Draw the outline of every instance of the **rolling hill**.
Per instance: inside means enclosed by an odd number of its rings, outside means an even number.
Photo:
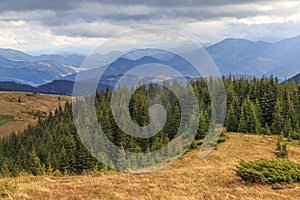
[[[197,199],[201,200],[214,199],[230,200],[235,199],[243,200],[280,199],[295,199],[299,194],[299,189],[293,189],[274,191],[270,185],[251,185],[243,183],[241,179],[235,175],[234,169],[240,160],[253,160],[261,158],[270,158],[274,157],[273,152],[276,145],[276,138],[268,136],[262,136],[233,133],[229,133],[230,138],[226,142],[222,143],[206,157],[201,160],[198,156],[199,149],[192,150],[166,168],[154,172],[137,174],[113,172],[104,172],[100,175],[67,176],[63,177],[47,176],[23,176],[16,178],[9,178],[1,179],[1,183],[10,186],[7,192],[12,199],[129,199]],[[299,145],[290,143],[289,144],[290,159],[294,160],[298,160],[300,153]]]
[[[73,91],[74,81],[64,80],[54,80],[54,81],[35,87],[29,85],[12,82],[0,82],[0,91],[12,91],[25,92],[29,92],[47,94],[69,95],[72,95]],[[111,80],[105,79],[98,84],[97,89],[98,90],[105,90],[107,86],[112,87],[114,83],[118,80],[118,77],[116,77],[112,78],[116,81],[109,81]],[[84,88],[92,87],[94,85],[90,82],[80,82],[76,84]]]
[[[30,62],[19,60],[15,60],[7,58],[0,56],[0,75],[1,73],[0,80],[3,81],[9,81],[32,85],[33,86],[44,84],[53,80],[58,79],[66,75],[71,74],[77,71],[73,68],[60,63],[56,63],[51,61],[46,61]]]
[[[30,124],[36,123],[38,116],[42,117],[47,114],[50,110],[54,111],[58,106],[59,104],[63,105],[67,100],[71,102],[71,97],[67,96],[51,95],[38,94],[34,93],[14,92],[0,92],[0,119],[8,116],[12,119],[8,121],[0,126],[0,137],[9,135],[13,131],[18,132],[24,129]]]
[[[79,176],[62,176],[54,172],[47,172],[40,176],[22,175],[16,178],[2,178],[0,183],[7,198],[16,199],[179,199],[276,199],[295,199],[299,194],[298,189],[274,191],[270,185],[256,184],[247,184],[236,176],[235,169],[240,160],[253,160],[261,158],[273,158],[277,140],[277,135],[253,135],[237,133],[228,133],[229,139],[217,146],[204,159],[199,159],[199,149],[195,149],[188,152],[166,168],[154,172],[135,174],[110,171],[105,168],[101,171],[94,170]],[[1,125],[6,126],[15,121],[25,123],[27,119],[34,120],[35,116],[44,116],[46,111],[41,110],[49,102],[58,102],[62,100],[59,96],[51,96],[32,93],[9,93],[0,105],[4,106],[0,109],[2,120]],[[35,136],[53,134],[62,135],[64,131],[58,132],[63,128],[68,135],[74,129],[64,124],[62,118],[58,117],[50,119],[47,127],[40,124],[41,128],[35,129]],[[297,162],[300,156],[299,141],[295,140],[287,143],[288,147],[289,159]],[[41,141],[50,141],[54,138],[58,138],[67,148],[68,140],[63,140],[70,137],[45,137],[45,140],[35,140],[37,145],[43,147]],[[31,148],[35,137],[29,134],[19,139],[8,141],[23,141],[27,139]],[[293,90],[281,87],[278,91],[278,97],[281,97]],[[234,87],[234,92],[238,93],[248,87],[245,81],[245,85],[238,87]],[[22,148],[16,148],[16,143],[10,142],[12,151],[19,153]],[[58,116],[66,116],[68,122],[72,121],[69,114],[58,113]],[[57,144],[52,149],[66,150]],[[16,110],[8,110],[4,113],[5,109],[16,109],[20,114],[13,114]],[[50,152],[45,149],[45,155]],[[249,99],[246,94],[242,97]],[[266,92],[273,92],[267,88]],[[19,127],[15,123],[12,127]],[[296,187],[300,184],[291,184]],[[241,99],[240,102],[248,102]],[[66,157],[71,154],[65,153]],[[53,129],[55,124],[57,129]],[[28,150],[25,152],[35,152]],[[5,97],[4,92],[1,96]]]
[[[23,84],[28,84],[32,86],[36,86],[50,82],[54,80],[59,79],[65,76],[78,72],[78,68],[85,57],[84,56],[72,55],[65,56],[61,55],[50,55],[32,56],[23,52],[10,49],[0,49],[0,81],[8,81],[15,82]]]
[[[29,85],[23,84],[12,82],[0,82],[0,91],[15,91],[32,92],[37,92],[44,93],[42,92],[37,88]]]
[[[67,55],[52,54],[36,56],[33,56],[24,52],[12,49],[6,49],[0,48],[0,55],[3,57],[14,60],[28,62],[35,62],[50,61],[67,65],[74,66],[80,66],[83,61],[85,58],[85,56],[73,54]]]

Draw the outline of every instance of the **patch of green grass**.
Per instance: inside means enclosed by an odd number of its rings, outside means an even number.
[[[8,123],[8,122],[13,120],[13,116],[7,115],[0,115],[0,126],[4,125],[4,124]]]

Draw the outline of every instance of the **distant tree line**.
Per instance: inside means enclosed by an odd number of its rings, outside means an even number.
[[[46,117],[39,119],[36,125],[29,125],[27,129],[20,133],[13,133],[8,137],[2,139],[0,145],[0,173],[4,176],[16,176],[22,173],[27,173],[37,175],[48,173],[53,174],[80,174],[90,171],[100,171],[107,168],[90,154],[82,143],[76,131],[72,113],[72,105],[67,102],[64,107],[60,106]],[[268,134],[281,134],[292,139],[300,139],[300,133],[299,121],[300,117],[300,85],[293,82],[286,82],[279,84],[277,79],[272,76],[258,79],[254,78],[250,80],[242,79],[235,79],[231,77],[222,79],[226,88],[227,104],[227,110],[225,126],[229,132],[234,132]],[[180,125],[181,115],[180,105],[173,92],[167,88],[154,84],[143,85],[136,90],[131,97],[129,105],[130,116],[136,124],[143,126],[150,123],[148,100],[159,96],[159,102],[166,108],[167,118],[164,128],[154,136],[145,139],[132,137],[121,130],[113,119],[110,104],[112,91],[108,89],[97,92],[95,101],[96,113],[101,126],[106,135],[115,145],[132,152],[149,152],[166,146],[175,136]],[[195,138],[199,140],[205,137],[211,118],[212,110],[211,99],[207,84],[208,79],[202,78],[192,81],[192,86],[197,96],[200,110],[198,130]],[[159,162],[160,157],[156,157],[146,162]],[[126,162],[126,154],[119,161]],[[167,150],[175,153],[176,148]],[[131,90],[126,87],[122,90]],[[178,83],[174,80],[173,85]]]

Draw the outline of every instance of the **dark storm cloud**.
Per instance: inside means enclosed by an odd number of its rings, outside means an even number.
[[[122,0],[65,0],[67,1],[61,0],[10,0],[8,1],[1,1],[0,11],[18,11],[41,10],[52,10],[57,11],[68,10],[73,9],[80,6],[81,3],[98,3],[108,5],[114,5],[119,7],[119,9],[122,9],[122,6],[129,6],[140,5],[149,6],[155,8],[159,7],[162,8],[180,8],[191,7],[195,8],[200,7],[208,7],[206,6],[215,7],[222,6],[226,5],[227,6],[239,4],[256,3],[263,2],[273,2],[278,0],[263,0],[265,1],[257,0],[232,0],[228,1],[224,0],[184,0],[186,1],[178,0],[148,0],[144,1],[138,0],[132,0],[128,1]]]
[[[38,24],[50,30],[55,34],[60,35],[87,37],[108,37],[112,31],[114,32],[122,27],[128,28],[133,28],[147,26],[157,26],[161,25],[180,26],[193,22],[219,20],[223,18],[233,18],[237,19],[250,17],[260,15],[268,15],[269,10],[260,9],[260,5],[265,5],[281,1],[277,0],[262,1],[260,0],[200,0],[146,0],[148,1],[134,0],[127,1],[121,0],[71,0],[67,1],[59,0],[10,0],[1,2],[0,11],[4,16],[7,12],[17,13],[8,17],[2,17],[2,20],[21,20]],[[24,15],[21,13],[28,13]]]
[[[245,4],[250,3],[267,2],[272,2],[277,0],[263,0],[265,1],[259,0],[232,0],[228,1],[224,0],[176,0],[148,0],[144,1],[138,0],[132,0],[128,1],[120,0],[91,0],[88,2],[97,2],[105,4],[124,5],[144,5],[157,7],[171,7],[169,8],[176,7],[185,7],[206,6],[217,6],[224,5]]]
[[[79,0],[74,1],[70,0],[71,1],[55,0],[10,0],[6,1],[1,1],[0,11],[21,11],[40,10],[56,10],[60,11],[61,10],[65,10],[74,8],[79,5]]]
[[[179,20],[180,22],[181,19],[190,21],[197,20],[209,20],[224,17],[234,17],[239,18],[258,15],[258,11],[250,8],[241,9],[234,8],[234,6],[242,5],[248,3],[252,4],[256,1],[250,1],[234,0],[229,2],[222,0],[204,0],[206,1],[188,0],[184,1],[180,0],[165,1],[159,0],[144,1],[136,0],[127,1],[117,0],[81,0],[66,1],[56,0],[52,1],[42,0],[31,0],[27,1],[17,0],[11,0],[1,5],[0,11],[19,11],[42,10],[51,10],[55,12],[55,16],[46,17],[40,16],[34,19],[27,19],[30,20],[35,20],[47,26],[55,26],[66,25],[70,23],[74,23],[79,19],[89,22],[100,20],[104,20],[113,23],[132,21],[143,21],[168,19]]]
[[[139,25],[152,26],[161,25],[162,23],[175,22],[179,25],[187,22],[200,21],[206,21],[213,20],[225,17],[231,17],[240,18],[258,15],[258,11],[244,5],[247,3],[253,4],[254,1],[239,1],[237,0],[228,2],[220,0],[212,1],[202,1],[188,0],[183,2],[178,0],[168,1],[157,0],[147,1],[132,1],[112,0],[108,1],[104,0],[95,1],[80,1],[80,4],[72,9],[63,11],[57,12],[55,17],[45,18],[39,21],[44,25],[50,27],[53,32],[57,34],[65,34],[69,36],[100,37],[108,35],[109,31],[95,31],[91,29],[88,29],[85,23],[106,22],[119,26],[123,26],[138,27]]]

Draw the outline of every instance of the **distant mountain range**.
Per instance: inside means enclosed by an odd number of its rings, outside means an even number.
[[[64,77],[68,75],[75,74],[80,71],[85,70],[80,67],[86,56],[73,54],[69,55],[61,55],[55,54],[35,56],[30,55],[23,52],[11,49],[0,49],[0,82],[14,82],[23,84],[27,84],[33,86],[37,86],[51,82],[54,80],[62,79]],[[97,61],[102,60],[104,63],[97,63],[97,65],[103,65],[107,63],[111,57],[118,52],[110,52],[109,54],[103,55],[93,55]],[[95,66],[91,66],[92,69]]]
[[[120,52],[114,51],[104,55],[95,54],[90,57],[91,63],[85,68],[80,68],[86,56],[73,54],[67,55],[52,54],[48,55],[33,56],[17,50],[9,49],[0,49],[0,86],[0,90],[7,88],[32,91],[40,90],[47,91],[51,93],[59,91],[58,86],[64,88],[61,84],[66,84],[70,88],[78,72],[87,79],[82,82],[89,82],[102,72],[104,67]],[[269,43],[261,41],[255,42],[243,39],[226,39],[211,46],[205,48],[218,67],[222,75],[234,74],[244,76],[268,76],[272,74],[282,80],[292,77],[300,73],[300,36],[292,38],[285,39],[275,43]],[[136,66],[149,63],[156,63],[171,66],[177,70],[181,70],[181,74],[198,75],[189,64],[177,56],[155,50],[137,50],[131,55],[119,58],[111,64],[100,84],[112,86],[115,82],[117,82],[120,76],[130,69]],[[63,93],[70,94],[70,89],[69,89]],[[18,83],[14,86],[13,82]],[[31,90],[28,87],[33,86]],[[60,82],[54,80],[61,80]]]
[[[218,43],[207,48],[206,49],[213,59],[219,68],[220,72],[223,74],[242,74],[258,76],[266,75],[267,76],[272,74],[282,80],[289,78],[300,72],[300,53],[299,49],[300,45],[300,36],[273,43],[267,43],[262,41],[254,42],[242,39],[226,39]]]
[[[13,82],[0,82],[0,91],[19,91],[36,93],[55,94],[68,95],[72,95],[73,91],[74,81],[60,80],[55,80],[51,82],[40,86],[36,87],[24,84],[17,83]],[[102,90],[106,89],[107,85],[98,84],[97,89],[98,90]],[[83,87],[87,87],[91,86],[91,83],[78,83]]]
[[[50,82],[54,80],[59,79],[65,76],[78,72],[80,64],[83,61],[84,57],[77,56],[73,55],[67,56],[53,55],[33,56],[26,54],[22,52],[9,49],[0,49],[0,81],[9,81],[36,86]]]
[[[65,65],[74,66],[80,66],[83,61],[85,57],[86,56],[73,54],[67,55],[51,54],[47,55],[33,56],[23,52],[17,50],[9,49],[1,49],[0,47],[0,56],[1,56],[10,60],[26,62],[44,62],[49,61],[47,62],[61,63]]]

